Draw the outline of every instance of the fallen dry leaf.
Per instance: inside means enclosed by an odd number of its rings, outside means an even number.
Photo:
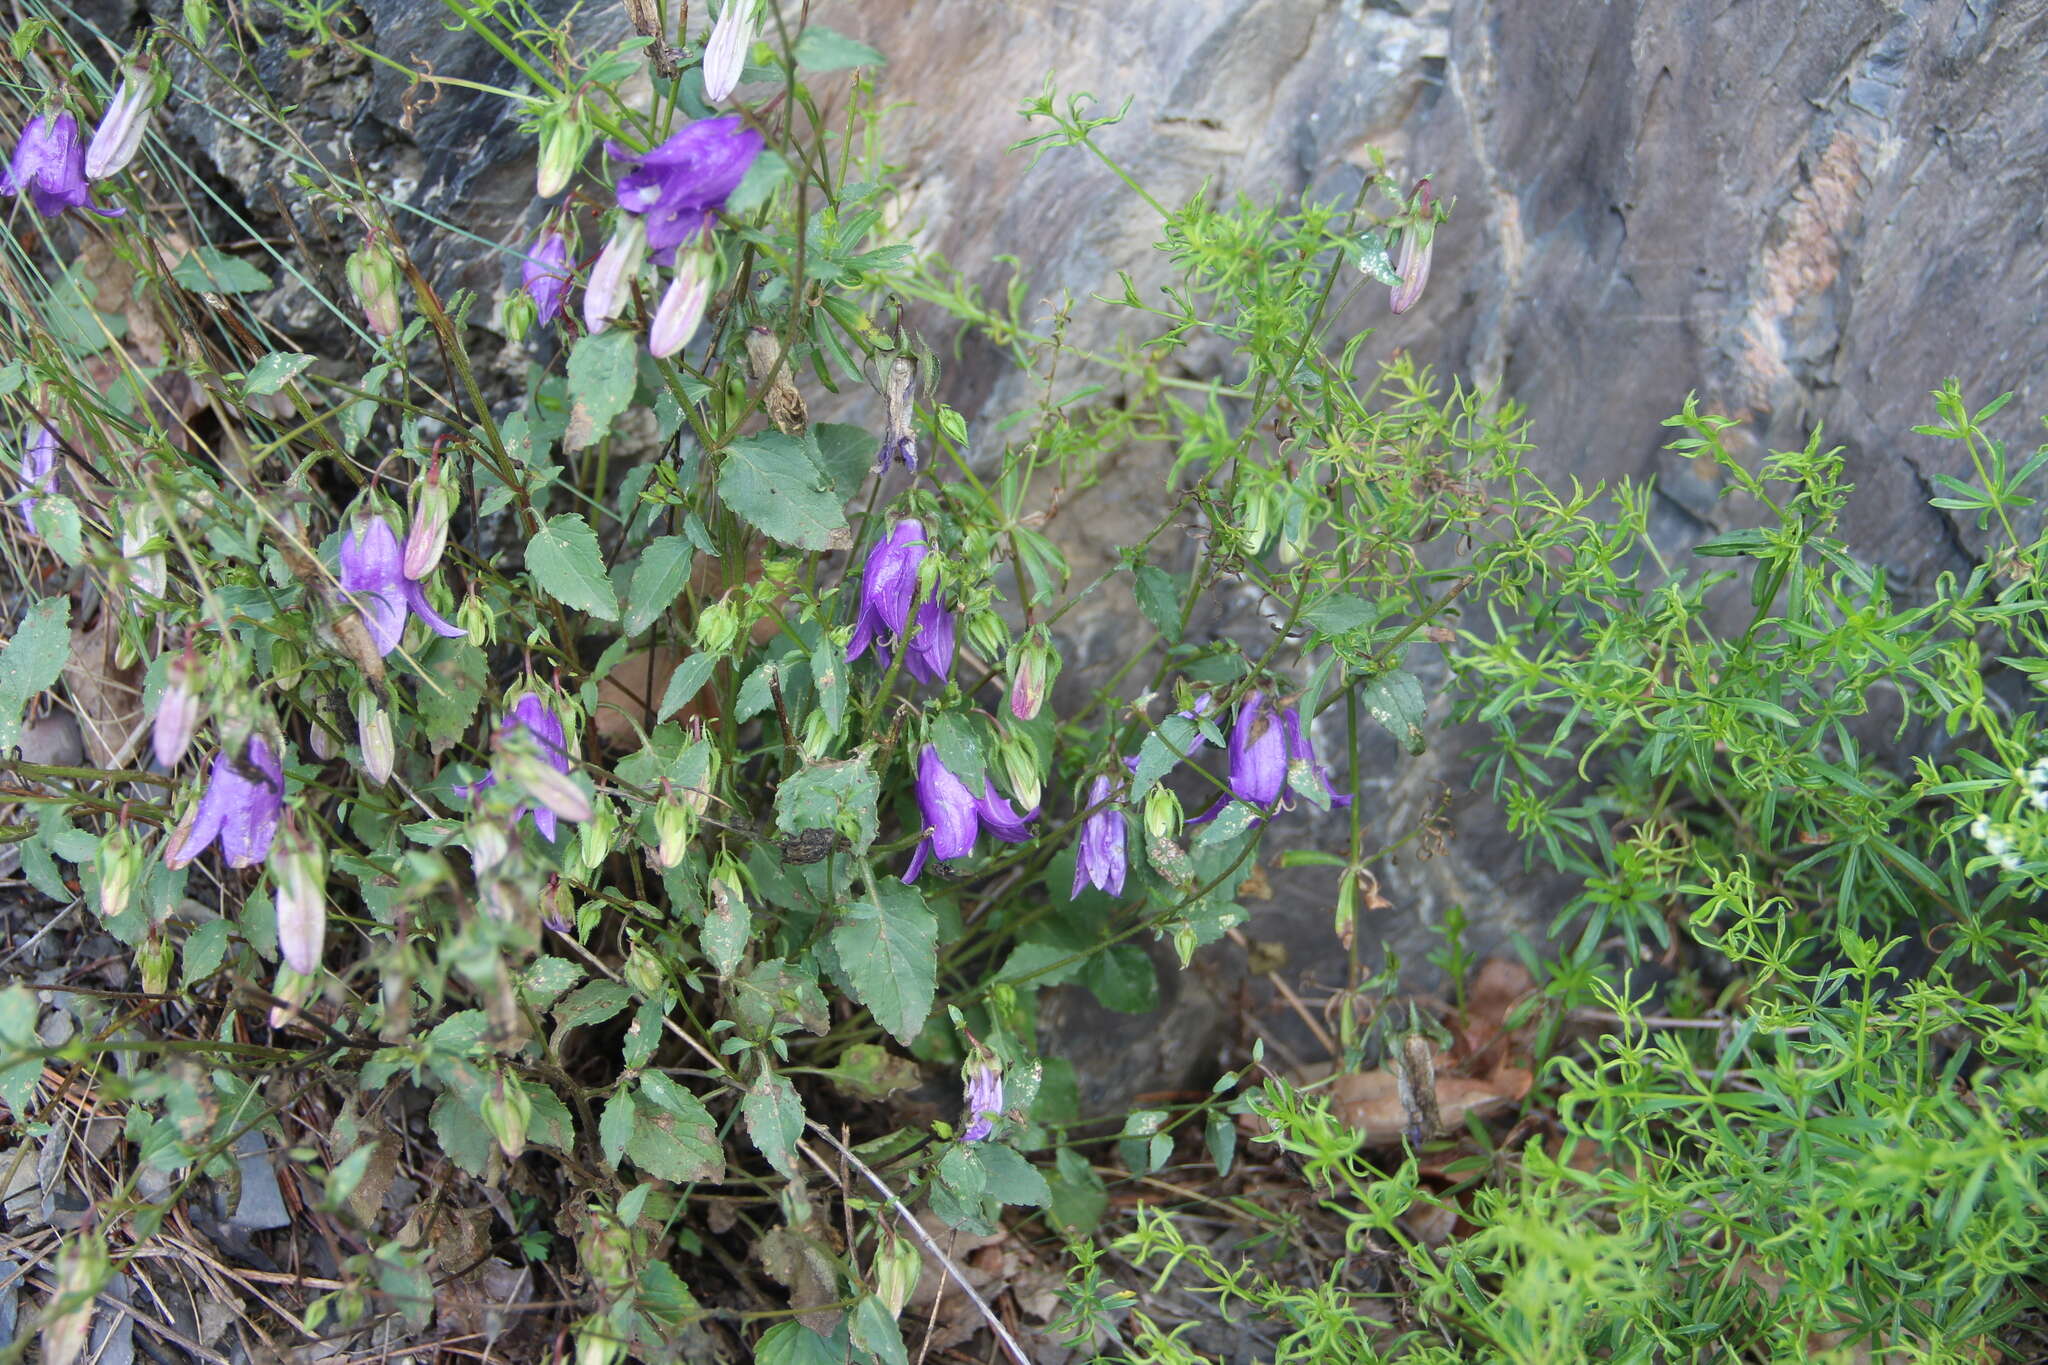
[[[1363,1132],[1368,1145],[1392,1145],[1400,1140],[1408,1125],[1407,1111],[1401,1100],[1399,1080],[1389,1067],[1338,1075],[1327,1091],[1334,1112],[1347,1123]],[[1504,1067],[1484,1078],[1471,1078],[1437,1073],[1435,1091],[1443,1133],[1461,1129],[1468,1114],[1484,1119],[1504,1111],[1527,1093],[1534,1080],[1530,1072],[1517,1067]],[[1447,1064],[1440,1055],[1439,1066]]]

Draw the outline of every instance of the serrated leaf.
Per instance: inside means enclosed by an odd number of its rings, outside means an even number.
[[[477,1110],[450,1091],[444,1091],[435,1101],[430,1112],[430,1125],[446,1155],[470,1175],[480,1177],[484,1174],[495,1140]]]
[[[1412,756],[1424,753],[1427,742],[1422,723],[1426,714],[1426,703],[1419,680],[1405,670],[1395,670],[1360,686],[1359,693],[1360,700],[1374,720],[1396,738]]]
[[[1113,944],[1090,957],[1081,970],[1079,979],[1106,1008],[1125,1013],[1147,1013],[1157,1008],[1159,1001],[1157,974],[1153,962],[1143,949],[1131,943]]]
[[[1367,231],[1356,242],[1358,268],[1387,287],[1397,287],[1403,282],[1389,255],[1386,235],[1376,231]]]
[[[986,1142],[978,1145],[978,1152],[986,1177],[985,1193],[1008,1205],[1024,1207],[1044,1208],[1051,1202],[1052,1194],[1044,1175],[1014,1150],[1000,1143]]]
[[[487,673],[485,652],[467,640],[443,639],[437,636],[416,655],[424,679],[415,690],[421,723],[433,753],[442,752],[463,740],[482,700]]]
[[[1134,570],[1134,592],[1141,612],[1171,645],[1181,641],[1181,609],[1178,586],[1171,575],[1153,565],[1141,564]]]
[[[892,1036],[908,1047],[924,1026],[935,992],[937,923],[915,888],[887,878],[874,887],[872,898],[849,907],[846,920],[832,931],[831,942],[857,998]]]
[[[986,1187],[987,1173],[979,1159],[974,1145],[962,1142],[952,1144],[941,1158],[937,1168],[938,1180],[962,1201],[971,1204],[980,1199]]]
[[[218,970],[224,959],[231,931],[230,922],[224,919],[215,919],[197,927],[187,936],[183,948],[183,983],[188,986],[204,980]]]
[[[547,593],[568,606],[608,620],[619,619],[618,601],[606,572],[595,534],[580,514],[564,514],[553,517],[527,542],[526,562],[529,573]]]
[[[825,1079],[834,1086],[862,1099],[879,1100],[896,1091],[914,1087],[920,1083],[923,1074],[913,1061],[891,1053],[878,1044],[860,1043],[849,1046],[835,1065],[825,1073]]]
[[[647,1103],[637,1106],[633,1133],[625,1154],[651,1175],[674,1182],[717,1181],[724,1179],[725,1163],[712,1118],[697,1099],[658,1073],[650,1072],[641,1076],[639,1098]]]
[[[314,357],[297,353],[274,353],[265,354],[248,372],[244,381],[245,393],[251,395],[274,395],[314,363]]]
[[[796,1144],[803,1131],[804,1109],[793,1087],[784,1076],[765,1070],[749,1088],[740,1105],[750,1140],[777,1171],[791,1179],[797,1179]]]
[[[815,72],[825,72],[858,67],[884,66],[887,60],[880,51],[856,39],[820,24],[813,23],[804,28],[791,54],[799,69]]]
[[[736,442],[728,449],[718,479],[719,495],[734,512],[777,541],[804,549],[823,550],[846,545],[847,526],[839,498],[796,440],[771,430]]]
[[[66,495],[56,494],[39,499],[31,515],[36,530],[64,563],[74,566],[81,562],[83,555],[83,531],[81,515],[75,502]]]
[[[586,969],[570,960],[552,956],[542,956],[529,965],[518,979],[520,994],[527,1003],[538,1009],[545,1009],[561,994],[583,978]]]
[[[695,549],[684,537],[662,536],[649,543],[636,568],[628,591],[623,626],[627,635],[636,635],[645,630],[674,602],[688,581],[694,563]]]
[[[1373,625],[1380,614],[1374,606],[1355,594],[1341,593],[1319,602],[1302,613],[1302,620],[1325,635],[1341,635],[1358,628]]]
[[[878,834],[879,779],[862,756],[843,760],[812,763],[779,786],[775,802],[777,826],[783,833],[794,834],[813,829],[846,830],[856,856],[865,854]]]
[[[718,663],[717,655],[696,653],[683,660],[672,673],[657,710],[655,718],[657,722],[667,719],[692,701],[709,681]]]
[[[860,489],[874,464],[879,442],[875,436],[864,428],[849,424],[821,423],[809,429],[810,448],[815,462],[842,500],[852,498]]]
[[[796,1322],[784,1321],[771,1326],[756,1343],[754,1359],[757,1365],[843,1365],[846,1355],[845,1350],[835,1350],[830,1342],[813,1330]]]
[[[70,603],[68,597],[52,597],[37,601],[28,611],[22,623],[0,654],[0,754],[17,744],[27,701],[56,683],[69,656],[71,641],[69,622]]]
[[[628,408],[637,382],[637,343],[634,333],[618,328],[580,338],[572,348],[566,367],[566,390],[572,406],[562,439],[565,450],[585,449],[606,435],[615,419]]]
[[[634,1133],[637,1119],[637,1110],[631,1091],[622,1085],[607,1101],[599,1121],[599,1134],[601,1149],[606,1161],[615,1169],[623,1159],[628,1145]]]
[[[573,1027],[595,1024],[611,1019],[628,1007],[633,998],[631,991],[622,984],[609,981],[594,981],[580,988],[556,1004],[553,1012],[557,1021],[557,1034]]]
[[[172,279],[183,287],[196,291],[228,294],[262,292],[272,287],[270,277],[256,266],[210,246],[201,246],[183,256],[171,270]]]
[[[872,1356],[878,1365],[909,1365],[909,1357],[895,1318],[877,1295],[868,1295],[858,1303],[848,1319],[848,1336],[853,1345]]]
[[[726,888],[714,879],[700,934],[700,947],[720,976],[731,976],[743,958],[751,933],[752,917],[748,904],[736,888]]]
[[[1154,784],[1181,761],[1181,756],[1189,753],[1198,733],[1196,721],[1176,715],[1170,715],[1141,744],[1136,768],[1132,778],[1130,800],[1134,803],[1146,795]]]

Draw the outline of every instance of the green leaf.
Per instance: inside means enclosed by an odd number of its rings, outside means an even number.
[[[257,361],[247,374],[244,383],[244,392],[249,395],[274,395],[314,363],[314,356],[295,353],[269,353]]]
[[[847,1356],[843,1349],[835,1350],[827,1339],[796,1322],[784,1321],[769,1328],[756,1344],[754,1359],[757,1365],[842,1365]]]
[[[797,442],[779,432],[769,431],[737,441],[727,450],[718,481],[719,495],[732,510],[775,540],[800,548],[818,550],[845,546],[847,527],[839,498]]]
[[[1120,943],[1111,946],[1089,958],[1080,972],[1080,980],[1106,1008],[1126,1013],[1147,1013],[1159,1007],[1159,992],[1156,970],[1152,961],[1142,948],[1130,943]]]
[[[748,904],[736,887],[721,893],[715,890],[709,898],[700,935],[700,948],[722,978],[731,976],[742,960],[751,934],[752,918]]]
[[[172,269],[171,278],[183,287],[196,291],[228,294],[262,292],[272,287],[270,277],[258,267],[209,246],[201,246],[186,254]]]
[[[637,1109],[630,1090],[622,1085],[607,1101],[599,1121],[599,1135],[602,1154],[607,1162],[616,1169],[623,1158],[636,1127]]]
[[[415,690],[421,723],[433,752],[440,753],[463,739],[482,700],[487,672],[485,653],[468,640],[449,640],[436,637],[416,655],[423,679]]]
[[[987,1183],[987,1171],[979,1160],[974,1144],[957,1142],[949,1146],[938,1165],[937,1174],[940,1182],[964,1203],[973,1204],[981,1198]]]
[[[1302,620],[1325,635],[1340,635],[1374,624],[1378,620],[1379,612],[1373,605],[1355,594],[1341,593],[1325,599],[1306,609],[1302,614]]]
[[[76,566],[83,559],[83,540],[81,515],[74,501],[66,495],[57,494],[41,498],[31,514],[36,530],[55,553],[68,565]]]
[[[0,754],[18,743],[25,705],[30,699],[57,683],[70,652],[69,599],[61,596],[41,599],[30,608],[22,624],[0,653]]]
[[[818,828],[845,832],[852,842],[855,856],[864,855],[878,834],[879,781],[863,756],[843,760],[812,763],[779,787],[775,803],[778,828],[787,835]]]
[[[852,498],[861,488],[874,463],[878,444],[877,438],[863,427],[847,424],[823,423],[809,429],[810,452],[814,461],[843,500]]]
[[[1387,235],[1378,231],[1367,231],[1356,241],[1357,263],[1360,270],[1387,287],[1397,287],[1403,282],[1389,255]]]
[[[825,1072],[825,1079],[834,1086],[862,1099],[881,1100],[896,1091],[916,1087],[923,1075],[915,1062],[891,1053],[879,1044],[857,1043],[847,1048],[833,1068]]]
[[[1044,1175],[1014,1150],[1000,1143],[986,1142],[978,1145],[978,1152],[986,1177],[985,1193],[1008,1205],[1026,1207],[1043,1208],[1051,1204],[1052,1194]]]
[[[641,1075],[639,1097],[648,1103],[637,1110],[633,1133],[625,1153],[652,1176],[676,1182],[719,1181],[725,1177],[725,1162],[712,1118],[695,1097],[655,1071]]]
[[[798,69],[823,72],[859,67],[885,66],[887,60],[879,50],[824,25],[812,23],[802,31],[791,54]]]
[[[1134,571],[1134,590],[1139,607],[1146,618],[1171,645],[1181,641],[1181,605],[1179,589],[1172,575],[1150,564],[1139,564]]]
[[[747,217],[768,200],[779,186],[790,178],[790,169],[787,160],[771,149],[765,149],[757,155],[724,205],[724,215],[735,220]]]
[[[797,1178],[796,1144],[804,1128],[804,1108],[793,1087],[786,1078],[765,1069],[741,1100],[741,1108],[750,1140],[777,1171],[793,1180]]]
[[[935,989],[937,924],[916,889],[889,878],[874,886],[872,899],[850,906],[845,921],[832,931],[832,944],[857,998],[889,1033],[907,1046],[916,1038],[930,1012]]]
[[[843,717],[849,694],[848,667],[846,662],[843,642],[831,631],[823,631],[811,658],[812,677],[819,694],[819,705],[831,730],[836,733]]]
[[[673,603],[686,584],[693,567],[695,550],[684,537],[662,536],[649,543],[636,568],[627,595],[627,605],[623,625],[627,635],[636,635],[645,630]]]
[[[517,980],[522,1000],[537,1009],[544,1009],[564,991],[575,985],[585,974],[584,968],[569,960],[552,956],[542,956],[529,965]]]
[[[909,1365],[908,1354],[895,1319],[884,1302],[877,1295],[868,1295],[859,1302],[848,1318],[848,1335],[853,1345],[871,1354],[878,1365]]]
[[[40,1049],[41,1043],[36,1031],[40,1009],[34,994],[18,983],[0,990],[0,1103],[11,1110],[17,1127],[25,1127],[33,1109],[33,1096],[43,1070],[43,1062],[38,1055],[19,1061],[11,1061],[9,1057]]]
[[[657,722],[667,719],[692,701],[709,681],[719,661],[718,656],[706,653],[696,653],[683,660],[672,674],[659,705],[655,718]]]
[[[218,970],[224,959],[232,927],[226,919],[213,919],[196,928],[187,936],[183,948],[183,984],[188,986],[204,980]]]
[[[1188,753],[1198,733],[1196,721],[1177,715],[1169,715],[1141,744],[1136,768],[1133,775],[1130,800],[1134,803],[1146,795],[1154,784],[1181,761],[1181,756]]]
[[[972,720],[962,712],[945,712],[934,717],[931,723],[930,736],[942,763],[972,794],[979,796],[983,791],[986,774],[984,751],[980,736]]]
[[[629,406],[637,381],[637,339],[631,330],[616,328],[592,335],[585,335],[574,344],[566,367],[566,390],[572,404],[563,437],[564,449],[574,451],[593,445],[607,434],[613,422]]]
[[[1772,548],[1769,540],[1762,530],[1752,528],[1729,531],[1693,546],[1693,554],[1704,557],[1738,557],[1767,555]]]
[[[1396,738],[1411,756],[1424,752],[1427,742],[1422,725],[1426,712],[1426,704],[1419,680],[1406,670],[1395,670],[1360,686],[1359,696],[1372,718]]]
[[[1231,1115],[1224,1112],[1214,1112],[1208,1117],[1205,1134],[1206,1143],[1220,1177],[1228,1176],[1232,1166],[1237,1138],[1237,1126]]]
[[[605,570],[595,534],[580,514],[563,514],[552,518],[527,542],[526,567],[542,588],[563,604],[607,620],[619,619],[618,602]]]
[[[449,1091],[444,1091],[436,1099],[430,1112],[430,1125],[446,1155],[471,1176],[482,1177],[495,1141],[478,1110]]]
[[[608,981],[594,981],[580,988],[559,1002],[553,1010],[557,1022],[556,1033],[558,1037],[569,1028],[601,1023],[614,1017],[628,1007],[634,996],[624,984]]]
[[[1071,1149],[1062,1147],[1055,1156],[1055,1172],[1050,1182],[1051,1199],[1047,1211],[1051,1222],[1074,1235],[1087,1235],[1099,1225],[1108,1205],[1106,1187],[1087,1160]]]

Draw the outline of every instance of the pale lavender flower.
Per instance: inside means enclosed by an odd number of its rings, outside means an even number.
[[[992,1135],[995,1120],[1001,1116],[1005,1100],[1004,1084],[1001,1069],[989,1060],[977,1060],[967,1082],[965,1102],[966,1124],[961,1134],[961,1140],[970,1143],[983,1141]]]
[[[1397,315],[1406,312],[1418,301],[1428,281],[1431,263],[1435,225],[1432,214],[1433,190],[1427,178],[1417,182],[1413,192],[1420,220],[1404,229],[1401,235],[1400,256],[1395,270],[1402,282],[1390,290],[1390,310]]]
[[[22,433],[23,451],[20,466],[21,481],[28,495],[21,499],[20,508],[23,521],[32,532],[39,532],[33,514],[39,501],[54,491],[57,474],[58,439],[52,430],[39,422],[31,422],[24,427]]]
[[[1121,895],[1127,870],[1126,835],[1126,818],[1120,804],[1113,800],[1115,789],[1110,777],[1100,775],[1091,786],[1088,805],[1095,808],[1084,820],[1077,852],[1075,874],[1069,899],[1078,898],[1084,885],[1091,884],[1112,896]]]
[[[535,323],[545,327],[559,315],[569,285],[571,269],[567,238],[560,231],[550,231],[535,243],[523,259],[521,273],[522,285],[535,304]]]
[[[88,180],[97,182],[123,171],[138,154],[155,100],[156,83],[147,71],[126,74],[95,130],[84,157],[84,172]]]
[[[649,353],[657,358],[668,357],[683,349],[698,330],[704,315],[710,292],[710,256],[707,252],[691,250],[677,257],[674,277],[657,306],[649,328],[648,345]]]
[[[708,40],[703,60],[704,97],[708,103],[716,105],[725,101],[737,84],[758,32],[759,16],[758,0],[726,0]]]
[[[41,217],[56,218],[69,209],[81,209],[106,217],[123,216],[125,209],[101,207],[92,201],[85,172],[85,151],[80,142],[76,119],[67,112],[34,115],[26,124],[8,166],[0,174],[0,194],[28,194]]]
[[[587,329],[594,334],[603,332],[623,307],[630,292],[630,282],[638,271],[646,253],[647,237],[643,221],[636,217],[628,217],[617,225],[590,271],[584,292],[583,315]]]
[[[467,633],[436,613],[426,599],[420,582],[404,576],[402,551],[396,534],[382,515],[359,519],[343,540],[339,555],[341,588],[359,596],[359,611],[379,654],[388,654],[400,644],[409,611],[444,638],[463,638]]]
[[[166,864],[173,868],[184,867],[217,841],[230,867],[247,868],[263,862],[269,854],[283,810],[284,780],[280,761],[261,734],[251,734],[240,757],[232,757],[225,748],[214,759],[204,795],[188,826],[174,835],[166,850]]]
[[[566,774],[571,771],[564,727],[559,717],[536,693],[525,693],[515,703],[500,729],[501,736],[521,730],[538,750],[541,758],[555,773]],[[538,831],[551,843],[556,839],[559,826],[556,812],[541,805],[522,803],[515,808],[511,818],[516,822],[520,814],[530,814]],[[477,793],[497,784],[496,773],[488,773],[474,783],[455,786],[454,795],[472,800]]]

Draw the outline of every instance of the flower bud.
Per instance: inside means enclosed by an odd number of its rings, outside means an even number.
[[[174,950],[159,922],[152,922],[149,926],[144,942],[136,948],[136,962],[143,992],[149,995],[161,995],[167,991],[174,957]]]
[[[482,648],[487,648],[496,642],[495,619],[483,601],[472,590],[456,610],[456,622],[467,634],[468,638]]]
[[[561,934],[569,934],[572,930],[573,899],[566,893],[561,876],[551,873],[540,899],[540,908],[544,927]]]
[[[501,753],[497,768],[504,780],[534,802],[563,819],[577,822],[590,820],[595,812],[589,795],[571,774],[558,771],[532,751]]]
[[[759,0],[727,0],[714,24],[705,49],[702,68],[705,102],[714,105],[724,102],[737,84],[758,30]]]
[[[1013,649],[1011,661],[1012,683],[1009,700],[1011,712],[1019,721],[1029,721],[1036,718],[1060,670],[1060,659],[1041,630],[1035,631]]]
[[[666,787],[655,805],[653,820],[657,835],[657,844],[653,854],[654,863],[663,870],[673,869],[684,860],[696,826],[695,816]]]
[[[649,330],[648,347],[650,354],[658,358],[668,357],[683,349],[699,329],[709,297],[712,259],[710,253],[698,249],[678,252],[675,264],[675,275],[656,308]]]
[[[1002,657],[1010,652],[1012,641],[1007,624],[994,611],[983,610],[969,613],[964,629],[970,646],[985,659],[992,660]]]
[[[515,292],[504,300],[500,316],[500,325],[506,339],[515,343],[522,342],[532,330],[538,320],[539,310],[531,296],[523,292]]]
[[[1044,772],[1036,746],[1019,736],[1005,734],[999,741],[996,752],[997,763],[1013,796],[1026,807],[1037,807],[1041,801]]]
[[[1262,551],[1271,537],[1275,510],[1272,498],[1267,489],[1256,487],[1248,481],[1240,485],[1234,504],[1234,525],[1242,539],[1242,552],[1255,555]]]
[[[166,769],[175,766],[189,746],[203,714],[202,703],[193,690],[196,656],[189,644],[183,653],[173,658],[167,668],[166,682],[154,721],[152,736],[153,751],[158,763]]]
[[[150,112],[161,99],[163,83],[151,67],[125,69],[121,85],[105,110],[86,151],[84,164],[87,180],[98,181],[120,173],[135,159],[147,129]]]
[[[368,328],[376,335],[387,337],[398,332],[401,320],[398,288],[399,270],[397,260],[391,249],[373,234],[346,262],[346,276],[364,313]]]
[[[500,1071],[479,1105],[485,1123],[507,1160],[516,1160],[524,1149],[532,1108],[531,1100],[522,1084]]]
[[[488,816],[479,815],[468,823],[466,836],[474,867],[479,875],[488,872],[504,861],[510,850],[509,830],[501,822]]]
[[[892,1233],[883,1237],[874,1254],[872,1266],[872,1275],[876,1293],[888,1308],[892,1316],[899,1316],[920,1276],[922,1261],[918,1248],[913,1242],[899,1234]]]
[[[272,991],[278,1002],[270,1010],[269,1021],[271,1028],[282,1028],[296,1018],[305,1002],[311,998],[315,982],[312,977],[295,971],[287,964],[280,964]]]
[[[670,985],[667,974],[658,958],[636,941],[621,968],[621,974],[627,985],[642,998],[657,998],[666,993]]]
[[[578,830],[577,862],[585,877],[594,875],[613,851],[619,822],[613,802],[601,796],[593,800],[593,818],[581,823]]]
[[[112,919],[127,909],[140,873],[143,860],[143,849],[124,823],[117,823],[100,841],[95,860],[99,883],[99,911],[104,918]]]
[[[379,704],[374,694],[365,689],[356,694],[354,705],[363,769],[373,782],[380,785],[390,780],[395,764],[395,741],[389,712]]]
[[[730,650],[739,637],[740,627],[737,611],[724,598],[702,607],[695,624],[695,641],[699,651],[721,656]]]
[[[1429,278],[1435,225],[1433,207],[1433,190],[1427,178],[1417,181],[1413,194],[1413,205],[1419,221],[1401,230],[1400,256],[1395,270],[1402,281],[1390,290],[1390,310],[1397,315],[1408,311],[1419,299]]]
[[[596,135],[596,129],[584,122],[580,102],[573,102],[543,114],[539,117],[536,192],[541,199],[551,198],[563,191],[580,168]]]
[[[1143,822],[1149,841],[1178,839],[1184,823],[1184,815],[1178,797],[1164,786],[1155,784],[1147,794],[1143,803]]]
[[[324,889],[324,853],[317,839],[288,823],[274,847],[271,863],[275,894],[278,947],[285,962],[296,972],[309,977],[317,973],[323,952],[327,917]]]
[[[630,284],[646,254],[647,240],[644,220],[640,215],[626,214],[620,221],[591,269],[584,296],[584,317],[587,329],[593,334],[603,332],[622,308],[630,292]]]
[[[148,552],[147,547],[158,535],[154,509],[148,502],[138,499],[127,502],[122,519],[121,551],[132,584],[147,595],[160,598],[166,595],[168,584],[166,556],[160,551]]]
[[[828,753],[836,740],[840,727],[834,724],[821,706],[805,714],[801,727],[800,746],[803,756],[808,760],[817,760]]]
[[[316,703],[316,714],[307,726],[307,747],[316,759],[322,762],[330,761],[337,756],[338,750],[332,728],[334,721],[332,710],[326,703]]]
[[[413,512],[403,553],[402,570],[405,579],[422,580],[438,566],[445,548],[455,497],[454,492],[442,475],[442,463],[438,454],[432,461],[415,494]]]

